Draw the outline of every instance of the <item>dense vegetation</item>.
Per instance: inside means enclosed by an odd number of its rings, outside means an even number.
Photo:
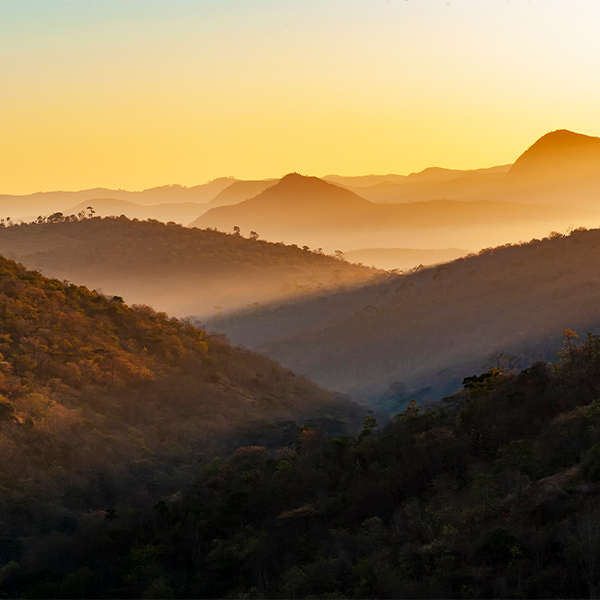
[[[342,431],[360,411],[356,406],[283,369],[270,360],[241,349],[234,349],[220,337],[210,336],[188,322],[171,319],[147,306],[126,306],[120,297],[107,297],[79,286],[48,279],[4,258],[0,260],[0,560],[4,564],[37,547],[44,535],[61,535],[86,526],[96,510],[114,509],[127,512],[153,503],[156,495],[176,492],[213,455],[257,442],[275,449],[290,442],[306,423],[319,423],[332,431]]]
[[[123,216],[115,218],[74,218],[52,215],[47,219],[31,224],[0,228],[0,253],[51,276],[60,278],[122,296],[127,302],[147,304],[176,316],[194,315],[201,318],[233,308],[285,299],[343,286],[355,286],[376,276],[378,270],[351,264],[320,252],[257,239],[260,230],[253,235],[247,230],[225,233],[212,230],[189,229],[173,223],[130,220]]]
[[[480,376],[465,378],[463,391],[433,408],[422,408],[415,401],[389,424],[377,430],[375,420],[367,417],[360,435],[329,438],[317,428],[304,429],[292,446],[274,455],[261,446],[244,447],[225,460],[215,459],[180,496],[157,499],[153,511],[133,517],[113,512],[95,513],[68,531],[54,534],[36,558],[6,564],[0,577],[5,595],[68,597],[311,597],[315,598],[378,597],[595,597],[600,574],[600,338],[590,335],[579,347],[572,331],[566,331],[563,349],[555,364],[537,363],[518,373],[499,366]]]

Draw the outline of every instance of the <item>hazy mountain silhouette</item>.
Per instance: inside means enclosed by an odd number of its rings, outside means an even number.
[[[540,138],[517,159],[506,175],[505,182],[525,184],[553,184],[560,182],[591,178],[595,179],[600,178],[600,138],[576,133],[566,130],[559,130],[548,133]]]
[[[42,273],[122,296],[130,303],[147,304],[176,316],[194,315],[201,317],[257,303],[268,303],[345,286],[356,286],[376,276],[378,271],[298,248],[211,231],[207,231],[154,222],[132,221],[124,217],[85,219],[81,221],[34,224],[0,228],[0,253]]]
[[[211,209],[192,222],[190,226],[209,227],[232,232],[234,225],[246,232],[254,230],[267,239],[293,243],[323,246],[331,252],[335,249],[347,250],[363,247],[399,246],[399,242],[406,247],[453,247],[466,245],[475,248],[543,235],[552,229],[564,229],[571,224],[579,225],[582,216],[598,220],[599,215],[590,212],[586,213],[566,207],[543,207],[519,203],[474,201],[468,202],[443,200],[397,204],[379,204],[368,201],[352,191],[314,177],[308,177],[293,173],[255,197],[235,205]]]
[[[259,194],[279,181],[276,179],[267,179],[265,180],[254,180],[236,181],[220,192],[211,200],[206,204],[205,211],[211,208],[235,204],[251,198]]]
[[[510,197],[518,201],[551,204],[560,204],[584,208],[597,208],[600,204],[600,138],[583,135],[564,130],[559,130],[544,135],[519,157],[506,176],[497,187],[495,198],[503,198]]]
[[[264,352],[327,387],[352,394],[358,399],[380,400],[390,395],[390,385],[416,395],[423,386],[431,388],[421,392],[421,397],[437,398],[453,389],[465,372],[482,370],[481,357],[499,350],[530,358],[533,353],[541,357],[553,355],[561,330],[569,327],[579,332],[598,331],[600,323],[597,307],[600,301],[600,230],[575,231],[566,238],[559,235],[525,244],[489,249],[445,265],[425,269],[356,290],[329,295],[325,298],[255,311],[211,322],[212,328],[226,333],[233,341]]]
[[[417,173],[412,173],[398,183],[386,181],[367,187],[349,187],[367,199],[374,202],[390,202],[395,203],[421,201],[436,199],[442,199],[479,200],[486,199],[490,192],[498,182],[502,180],[509,169],[511,165],[505,165],[489,168],[462,171],[435,167],[426,169]]]
[[[63,191],[41,192],[25,195],[12,195],[0,194],[0,216],[4,217],[9,216],[14,220],[22,218],[34,218],[40,215],[47,215],[53,212],[65,212],[69,209],[81,203],[88,203],[96,199],[112,199],[125,201],[143,205],[194,203],[204,203],[214,198],[217,194],[237,180],[231,178],[218,178],[207,183],[187,188],[179,185],[170,185],[147,189],[142,191],[113,190],[105,188],[97,188],[78,191]]]

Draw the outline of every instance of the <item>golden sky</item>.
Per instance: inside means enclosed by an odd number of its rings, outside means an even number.
[[[139,189],[174,183],[191,186],[222,175],[249,178],[277,177],[291,171],[314,175],[338,174],[407,173],[435,165],[453,168],[476,168],[511,162],[540,136],[559,127],[600,136],[600,4],[599,0],[186,0],[37,0],[0,0],[0,194],[96,187]]]

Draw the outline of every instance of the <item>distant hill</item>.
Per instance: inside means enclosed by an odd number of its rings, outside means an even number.
[[[142,222],[121,217],[84,219],[80,221],[34,224],[0,228],[0,252],[46,274],[122,296],[130,303],[148,304],[177,316],[194,315],[201,318],[256,303],[266,303],[364,283],[378,274],[377,270],[350,264],[331,257],[298,248],[218,232],[186,228],[157,222]]]
[[[557,234],[543,240],[486,250],[441,266],[424,269],[355,290],[329,295],[323,299],[252,311],[210,322],[209,326],[228,335],[232,341],[263,352],[330,388],[352,394],[357,399],[381,402],[395,410],[412,397],[435,399],[452,392],[465,372],[482,370],[481,358],[497,352],[523,356],[526,363],[534,354],[542,358],[555,352],[559,332],[567,327],[582,332],[599,331],[600,319],[597,308],[600,302],[600,230],[573,231],[568,237]]]
[[[65,191],[41,192],[25,195],[12,195],[0,194],[0,217],[10,216],[14,220],[24,218],[31,219],[41,215],[47,215],[53,212],[65,212],[72,207],[98,199],[111,199],[125,201],[143,205],[195,203],[204,203],[214,198],[217,194],[237,180],[230,178],[218,178],[210,182],[189,188],[178,185],[170,185],[147,189],[142,191],[113,190],[105,188],[98,188],[71,192]]]
[[[352,190],[370,201],[398,203],[439,199],[505,201],[570,206],[574,208],[598,208],[600,193],[600,138],[581,134],[566,130],[557,130],[545,134],[517,158],[514,164],[469,171],[459,171],[437,168],[429,168],[402,178],[389,176],[358,178],[346,178],[335,176],[331,180]]]
[[[108,514],[117,517],[156,503],[154,495],[171,495],[191,480],[212,454],[259,442],[275,448],[292,443],[307,422],[340,431],[363,411],[349,402],[282,368],[269,359],[229,345],[221,337],[209,335],[189,323],[171,319],[147,306],[128,307],[121,298],[101,295],[80,286],[48,279],[0,256],[0,416],[3,519],[0,525],[0,536],[3,541],[2,561],[19,560],[25,538],[28,544],[49,534],[74,530]]]
[[[423,201],[435,199],[482,200],[492,199],[491,194],[496,184],[504,178],[511,165],[504,165],[490,168],[463,171],[438,168],[429,168],[417,173],[412,173],[399,182],[392,182],[386,181],[367,187],[349,187],[372,202],[389,202],[393,203]]]
[[[255,231],[267,239],[292,243],[324,246],[329,253],[336,249],[346,250],[358,247],[397,247],[401,244],[407,246],[440,248],[466,245],[477,249],[488,245],[515,241],[545,234],[552,229],[564,229],[572,224],[580,225],[582,217],[597,224],[600,214],[565,207],[528,205],[522,203],[492,202],[433,201],[398,204],[377,204],[368,201],[352,191],[314,177],[307,177],[297,174],[288,174],[279,182],[255,197],[235,205],[213,208],[192,222],[191,226],[216,228],[225,231],[232,231],[234,226],[240,227],[244,232]]]
[[[523,183],[528,185],[534,183],[553,183],[579,179],[600,178],[600,138],[576,133],[566,130],[559,130],[548,133],[540,138],[517,159],[507,174],[505,181]]]
[[[256,196],[279,181],[276,179],[269,179],[265,180],[258,180],[236,181],[220,192],[211,200],[206,204],[205,211],[211,208],[235,204]]]

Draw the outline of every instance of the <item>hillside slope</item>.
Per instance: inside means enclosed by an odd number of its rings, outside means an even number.
[[[200,318],[256,303],[265,303],[363,283],[380,273],[376,270],[351,264],[311,251],[213,231],[192,229],[155,222],[141,222],[120,218],[95,218],[63,222],[43,223],[0,228],[0,253],[53,277],[57,277],[122,296],[130,303],[147,304],[176,316],[194,315]]]
[[[265,358],[231,346],[219,338],[144,306],[127,307],[119,297],[105,297],[82,287],[46,278],[0,257],[0,495],[3,513],[0,536],[35,536],[48,531],[66,531],[93,509],[141,506],[159,490],[172,493],[192,476],[205,454],[230,449],[238,443],[255,443],[258,439],[274,447],[288,443],[306,422],[313,420],[338,429],[356,413],[356,407]]]
[[[496,352],[521,355],[526,361],[531,354],[544,356],[555,347],[557,332],[567,327],[585,331],[597,331],[600,324],[597,308],[600,301],[600,230],[573,231],[568,237],[559,235],[525,244],[489,249],[438,267],[428,268],[359,289],[330,295],[323,299],[242,313],[234,317],[211,321],[210,327],[226,333],[233,341],[261,351],[330,388],[353,394],[357,398],[383,402],[392,412],[413,396],[436,398],[451,392],[465,371],[482,369],[481,358]]]
[[[34,597],[108,597],[116,587],[122,597],[255,598],[596,598],[600,573],[597,557],[600,479],[600,339],[592,336],[579,347],[571,332],[566,332],[565,343],[554,365],[537,362],[521,372],[496,369],[465,379],[463,391],[432,409],[413,404],[384,428],[368,418],[360,435],[329,438],[317,429],[305,430],[294,446],[274,457],[262,447],[247,447],[203,470],[195,484],[175,498],[164,498],[140,518],[99,519],[73,534],[53,540],[52,553],[39,552],[32,560],[6,570],[0,589],[7,597],[19,589]]]

